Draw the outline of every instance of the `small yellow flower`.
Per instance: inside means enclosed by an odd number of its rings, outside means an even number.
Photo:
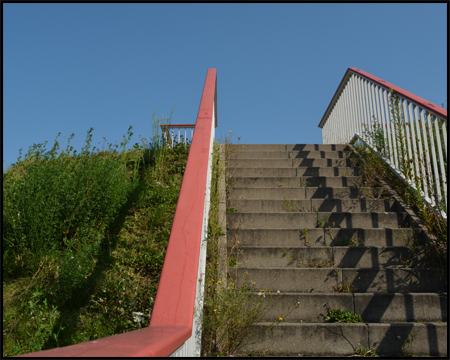
[[[279,316],[279,321],[282,321],[284,319],[280,317]]]
[[[253,282],[253,286],[254,285],[257,283]]]
[[[218,309],[214,309],[214,312],[218,311],[216,310]]]

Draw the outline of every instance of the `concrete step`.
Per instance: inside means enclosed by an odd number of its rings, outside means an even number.
[[[326,228],[346,228],[350,229],[357,228],[393,228],[406,227],[410,226],[408,217],[406,212],[366,213],[368,212],[354,213],[347,212],[345,213],[286,212],[274,213],[251,213],[236,212],[227,214],[227,225],[229,228],[244,229],[277,229],[281,228],[285,229]]]
[[[228,166],[233,169],[234,168],[265,168],[293,168],[293,159],[266,159],[262,158],[260,159],[228,159]]]
[[[380,355],[405,356],[412,352],[420,356],[447,356],[447,289],[445,275],[438,264],[425,255],[427,236],[422,232],[411,229],[411,221],[385,189],[360,187],[358,162],[350,158],[351,152],[347,145],[289,144],[234,146],[234,155],[229,159],[227,172],[232,175],[227,202],[227,245],[230,256],[237,256],[237,284],[247,283],[253,288],[253,296],[273,305],[262,321],[253,327],[258,331],[252,342],[242,347],[243,354],[252,351],[281,356],[342,356],[355,354],[355,349],[376,349]],[[328,308],[344,309],[361,315],[366,323],[356,324],[325,324]],[[420,244],[412,248],[406,246],[413,238]]]
[[[346,229],[338,229],[334,228],[328,229],[319,228],[289,229],[227,229],[227,237],[229,244],[233,244],[238,241],[241,245],[250,246],[283,246],[287,247],[303,245],[308,246],[337,246],[341,245],[368,246],[404,246],[407,240],[417,236],[419,244],[424,245],[426,235],[409,228],[403,228],[383,229],[379,228],[367,229],[360,228]]]
[[[252,187],[257,188],[272,187],[276,188],[279,187],[288,188],[311,187],[356,187],[360,182],[360,178],[355,176],[343,177],[289,177],[238,177],[234,176],[230,182],[234,188],[245,187]]]
[[[298,159],[303,159],[307,158],[312,159],[346,159],[352,156],[352,152],[348,151],[289,151],[289,158]]]
[[[335,293],[324,294],[304,293],[291,293],[283,294],[275,292],[256,292],[252,294],[255,299],[263,297],[265,304],[270,304],[270,311],[264,316],[263,321],[275,321],[282,317],[286,322],[311,323],[324,323],[328,313],[327,308],[345,310],[358,314],[367,322],[373,323],[420,322],[447,322],[447,293],[413,293],[409,294],[395,293],[377,293],[373,294],[357,293],[353,294]],[[289,312],[288,316],[284,315]]]
[[[274,323],[257,323],[252,330],[256,335],[252,337],[249,343],[239,349],[239,353],[246,353],[253,352],[271,355],[286,356],[349,356],[354,354],[356,349],[375,349],[379,355],[388,356],[434,356],[447,357],[447,323],[375,323],[364,324],[336,323],[321,323],[303,324],[285,322],[275,327],[270,326]]]
[[[304,151],[270,150],[248,150],[244,148],[240,148],[235,152],[230,155],[229,159],[293,159],[298,158],[321,159],[343,159],[347,158],[351,156],[351,152],[339,151]]]
[[[354,295],[355,313],[360,314],[366,322],[378,323],[395,322],[447,322],[448,304],[448,298],[446,293],[418,293],[402,294],[398,293],[394,294],[383,294],[377,293],[373,294],[355,293]]]
[[[266,213],[279,212],[312,212],[317,210],[320,212],[393,212],[397,210],[396,202],[383,200],[357,199],[319,199],[297,200],[243,200],[236,199],[228,201],[228,208],[240,212],[262,212]]]
[[[345,149],[349,149],[349,146],[345,144],[286,144],[286,150],[289,151],[344,151]]]
[[[379,187],[375,188],[367,187],[358,188],[354,187],[341,187],[337,188],[325,187],[282,188],[284,187],[275,188],[271,187],[261,188],[240,187],[232,190],[229,195],[228,199],[252,199],[257,200],[261,199],[284,200],[299,200],[317,198],[323,199],[327,198],[334,199],[355,199],[359,198],[370,199],[378,199],[385,193],[385,189]]]
[[[229,147],[229,152],[231,155],[237,151],[286,151],[286,144],[230,144]]]
[[[289,152],[285,150],[249,150],[245,148],[239,148],[234,152],[230,154],[229,158],[230,160],[243,159],[290,159]]]
[[[322,158],[318,159],[302,158],[296,158],[292,160],[292,166],[295,167],[355,167],[355,162],[350,159],[328,159]]]
[[[405,267],[436,267],[439,265],[430,261],[426,262],[422,252],[417,254],[405,246],[393,247],[359,247],[337,246],[333,247],[315,246],[294,246],[290,247],[270,246],[263,247],[247,246],[240,246],[239,250],[238,263],[241,268],[266,268],[270,267],[307,268],[321,268],[325,267],[350,268],[374,268],[378,267],[382,268]]]
[[[258,268],[239,267],[237,271],[237,279],[239,286],[244,281],[248,283],[253,283],[260,289],[284,292],[311,293],[347,293],[422,293],[428,292],[439,293],[445,293],[447,289],[440,269],[436,268],[335,268],[288,268],[284,267]]]
[[[310,158],[302,159],[271,159],[262,158],[258,159],[228,159],[228,166],[232,168],[236,167],[237,168],[241,167],[254,168],[264,168],[269,167],[278,168],[301,167],[354,167],[354,162],[349,159],[308,159]]]
[[[259,151],[278,151],[282,150],[293,151],[342,151],[349,147],[345,144],[231,144],[230,147],[230,152],[232,152],[236,149],[240,150]]]
[[[233,168],[228,168],[227,172],[235,177],[285,177],[308,176],[321,176],[325,177],[340,176],[357,176],[360,172],[359,168],[349,167],[322,168],[320,167],[301,168],[263,167],[250,168],[242,167],[235,167]]]

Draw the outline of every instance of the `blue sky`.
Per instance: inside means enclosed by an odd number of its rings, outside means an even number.
[[[48,141],[47,149],[51,148],[59,131],[63,146],[71,133],[76,133],[72,144],[79,150],[83,146],[87,130],[93,126],[93,145],[105,140],[120,143],[129,126],[133,126],[133,143],[151,135],[151,118],[155,107],[157,117],[168,116],[175,105],[172,123],[195,123],[207,68],[216,68],[218,79],[218,127],[215,135],[219,140],[233,130],[233,143],[240,137],[240,143],[322,143],[321,131],[318,125],[347,68],[356,67],[405,89],[429,101],[447,108],[447,4],[388,4],[117,4],[32,4],[8,3],[3,5],[3,170],[15,162],[22,147],[24,155],[33,143]]]

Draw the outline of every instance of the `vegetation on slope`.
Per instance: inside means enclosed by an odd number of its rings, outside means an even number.
[[[155,120],[153,115],[153,135],[149,145],[144,137],[129,151],[124,150],[132,135],[131,126],[121,142],[121,147],[107,143],[107,150],[91,149],[92,129],[88,131],[84,148],[79,155],[70,145],[71,135],[66,150],[61,150],[57,139],[51,150],[46,151],[44,143],[31,146],[28,154],[3,173],[3,208],[2,245],[3,269],[3,356],[10,356],[79,343],[141,328],[149,324],[190,145],[179,143],[170,149],[163,145],[158,127],[168,119]]]

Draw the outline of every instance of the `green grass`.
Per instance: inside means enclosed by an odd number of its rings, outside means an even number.
[[[130,150],[124,150],[132,135],[131,126],[119,147],[109,144],[108,150],[91,149],[92,128],[88,132],[85,145],[79,155],[70,145],[71,136],[66,150],[61,150],[57,139],[51,150],[47,151],[44,144],[33,145],[25,157],[20,159],[3,174],[3,221],[2,226],[3,286],[3,356],[10,356],[84,342],[145,327],[149,324],[190,145],[179,143],[171,150],[162,145],[158,131],[160,121],[153,118],[154,133],[149,145],[144,138]]]

